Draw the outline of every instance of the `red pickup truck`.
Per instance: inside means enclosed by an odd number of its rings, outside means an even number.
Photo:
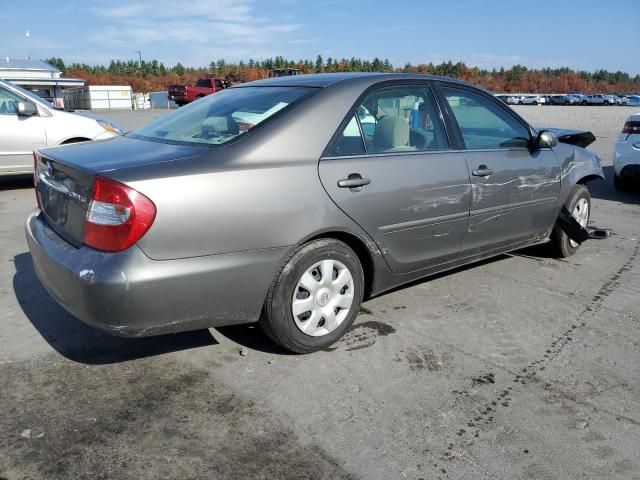
[[[168,85],[168,96],[169,100],[173,100],[178,106],[182,106],[197,99],[219,91],[225,88],[223,80],[218,78],[209,78],[205,79],[198,79],[195,86],[187,85]]]

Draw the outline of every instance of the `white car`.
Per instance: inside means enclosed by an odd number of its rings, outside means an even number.
[[[618,95],[615,100],[617,105],[625,106],[628,105],[629,101],[629,98],[625,95]]]
[[[546,103],[546,101],[545,97],[537,95],[525,95],[527,96],[522,96],[519,101],[518,104],[523,105],[540,105]]]
[[[122,130],[108,120],[86,116],[62,110],[31,92],[4,81],[0,80],[0,176],[29,174],[33,173],[33,151],[40,148],[69,143],[110,138],[122,134]]]
[[[622,190],[628,190],[634,182],[636,186],[640,185],[640,113],[636,113],[628,118],[619,137],[617,142],[615,143],[613,160],[614,172],[614,184],[617,189]]]

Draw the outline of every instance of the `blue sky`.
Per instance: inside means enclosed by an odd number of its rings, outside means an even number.
[[[387,58],[396,66],[450,60],[486,68],[523,64],[530,67],[559,66],[590,70],[598,69],[621,70],[634,74],[640,73],[638,50],[640,43],[640,0],[594,0],[542,2],[495,0],[395,0],[389,1],[329,0],[94,0],[55,2],[48,0],[0,0],[0,56],[25,57],[32,51],[32,58],[62,57],[66,62],[105,63],[112,59],[136,59],[138,49],[145,59],[155,58],[168,64],[179,62],[192,66],[203,66],[214,60],[258,59],[280,55],[290,58],[340,57]],[[24,36],[27,29],[32,33],[29,39]]]

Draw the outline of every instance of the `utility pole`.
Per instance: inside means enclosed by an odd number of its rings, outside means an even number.
[[[139,63],[141,71],[142,69],[142,61],[141,50],[140,52],[139,50],[134,52],[138,53],[139,57]]]

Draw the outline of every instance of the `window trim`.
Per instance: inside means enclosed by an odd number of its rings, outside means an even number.
[[[457,147],[463,151],[495,151],[530,150],[537,132],[527,122],[508,106],[502,102],[498,100],[492,95],[478,88],[468,85],[444,81],[435,81],[434,84],[438,93],[438,97],[447,113],[452,128],[455,133],[457,142]],[[529,134],[529,146],[525,147],[494,147],[485,149],[467,148],[459,125],[454,113],[445,96],[441,88],[452,88],[467,91],[482,96],[488,100],[493,102],[504,112],[527,130]]]
[[[383,156],[412,155],[430,153],[447,152],[451,152],[454,147],[449,129],[436,93],[432,87],[430,80],[414,79],[403,79],[399,80],[389,80],[373,84],[366,88],[357,98],[337,128],[321,155],[320,159],[334,159],[357,158],[376,156]],[[390,87],[404,87],[402,86],[412,87],[419,86],[431,93],[434,101],[434,108],[438,111],[439,115],[448,145],[448,148],[443,150],[427,150],[402,152],[380,153],[368,152],[366,143],[359,118],[356,114],[358,107],[363,101],[372,91]],[[361,139],[364,145],[365,151],[365,155],[331,156],[331,151],[339,136],[343,131],[350,120],[355,115],[360,129]]]

